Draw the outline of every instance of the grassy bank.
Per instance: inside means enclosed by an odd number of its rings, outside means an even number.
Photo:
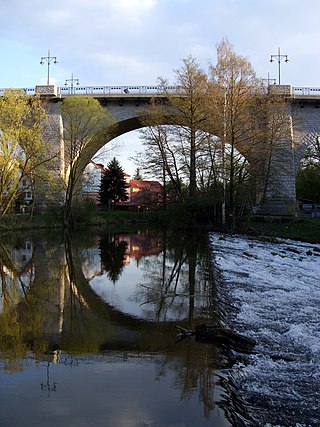
[[[88,218],[78,218],[75,224],[75,227],[101,226],[116,230],[120,228],[123,230],[128,230],[134,226],[150,225],[155,226],[167,226],[170,228],[184,228],[203,229],[227,232],[227,229],[223,229],[221,225],[217,224],[210,224],[204,217],[200,223],[196,215],[194,216],[187,210],[176,209],[172,211],[164,212],[159,211],[155,212],[124,212],[120,211],[104,212],[96,212]],[[293,219],[290,217],[263,217],[255,216],[240,223],[235,232],[259,236],[264,236],[280,238],[286,238],[314,243],[320,243],[320,218],[314,218]],[[35,215],[31,220],[27,216],[17,215],[8,218],[0,223],[0,234],[14,230],[43,229],[63,228],[62,216],[47,214],[42,215]]]
[[[76,218],[73,227],[78,228],[92,226],[120,226],[131,226],[135,224],[161,223],[160,218],[162,214],[147,212],[129,212],[113,211],[111,212],[96,212],[93,214],[86,216],[80,216]],[[36,214],[31,219],[26,215],[13,215],[2,220],[0,224],[0,233],[15,230],[44,229],[63,228],[63,221],[61,215],[53,214]]]
[[[285,238],[313,243],[320,243],[320,218],[306,218],[296,219],[280,217],[252,217],[246,224],[244,231],[249,234],[260,236],[277,237]]]

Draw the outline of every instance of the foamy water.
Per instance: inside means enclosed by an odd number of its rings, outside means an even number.
[[[222,293],[227,302],[227,322],[229,327],[256,340],[255,354],[247,355],[235,354],[235,361],[232,375],[236,380],[239,391],[249,406],[253,425],[269,427],[299,427],[320,426],[320,245],[284,240],[278,243],[265,242],[240,236],[223,236],[213,233],[210,237],[214,267],[223,278]]]

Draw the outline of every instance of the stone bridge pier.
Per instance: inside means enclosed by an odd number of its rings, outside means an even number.
[[[290,97],[288,100],[288,119],[286,137],[276,143],[272,157],[270,167],[270,171],[267,188],[264,188],[264,180],[268,161],[262,161],[260,167],[260,172],[257,176],[257,203],[256,208],[257,212],[264,214],[283,215],[292,215],[297,211],[296,190],[296,178],[300,162],[306,150],[310,145],[314,145],[316,141],[320,136],[320,110],[319,97]],[[258,150],[256,154],[258,157],[260,153]]]

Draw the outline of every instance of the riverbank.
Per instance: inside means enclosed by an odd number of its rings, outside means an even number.
[[[320,243],[320,218],[306,218],[294,219],[287,217],[260,217],[252,217],[247,223],[243,224],[243,234],[273,238],[283,238],[302,241],[312,243]]]
[[[220,224],[214,224],[204,221],[199,222],[195,220],[191,221],[189,215],[179,215],[173,211],[165,212],[161,211],[151,212],[133,212],[114,211],[110,212],[98,212],[85,219],[79,219],[74,226],[78,228],[92,226],[100,226],[112,228],[121,226],[121,228],[131,227],[134,225],[158,225],[171,227],[201,229],[206,229],[210,231],[230,232],[227,226],[223,226]],[[235,230],[236,233],[272,239],[280,238],[284,238],[314,243],[320,243],[320,218],[304,218],[294,219],[290,217],[253,216],[239,222]],[[63,228],[63,224],[61,216],[52,214],[43,214],[41,215],[35,215],[31,220],[28,216],[20,215],[15,215],[1,222],[0,227],[0,234],[12,231],[19,230]]]

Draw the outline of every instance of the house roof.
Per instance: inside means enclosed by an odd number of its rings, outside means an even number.
[[[106,166],[101,163],[97,163],[92,160],[88,163],[88,165],[92,164],[93,165],[95,169],[100,169],[102,171],[106,171],[109,169]],[[128,174],[124,172],[125,176],[129,177],[131,175],[128,175]]]
[[[88,165],[90,165],[90,164],[94,166],[94,168],[104,170],[105,168],[105,166],[103,164],[94,162],[95,161],[90,161]]]
[[[133,189],[134,188],[141,190],[148,190],[153,192],[157,192],[162,191],[162,186],[158,181],[154,181],[136,180],[130,180],[130,185]]]

